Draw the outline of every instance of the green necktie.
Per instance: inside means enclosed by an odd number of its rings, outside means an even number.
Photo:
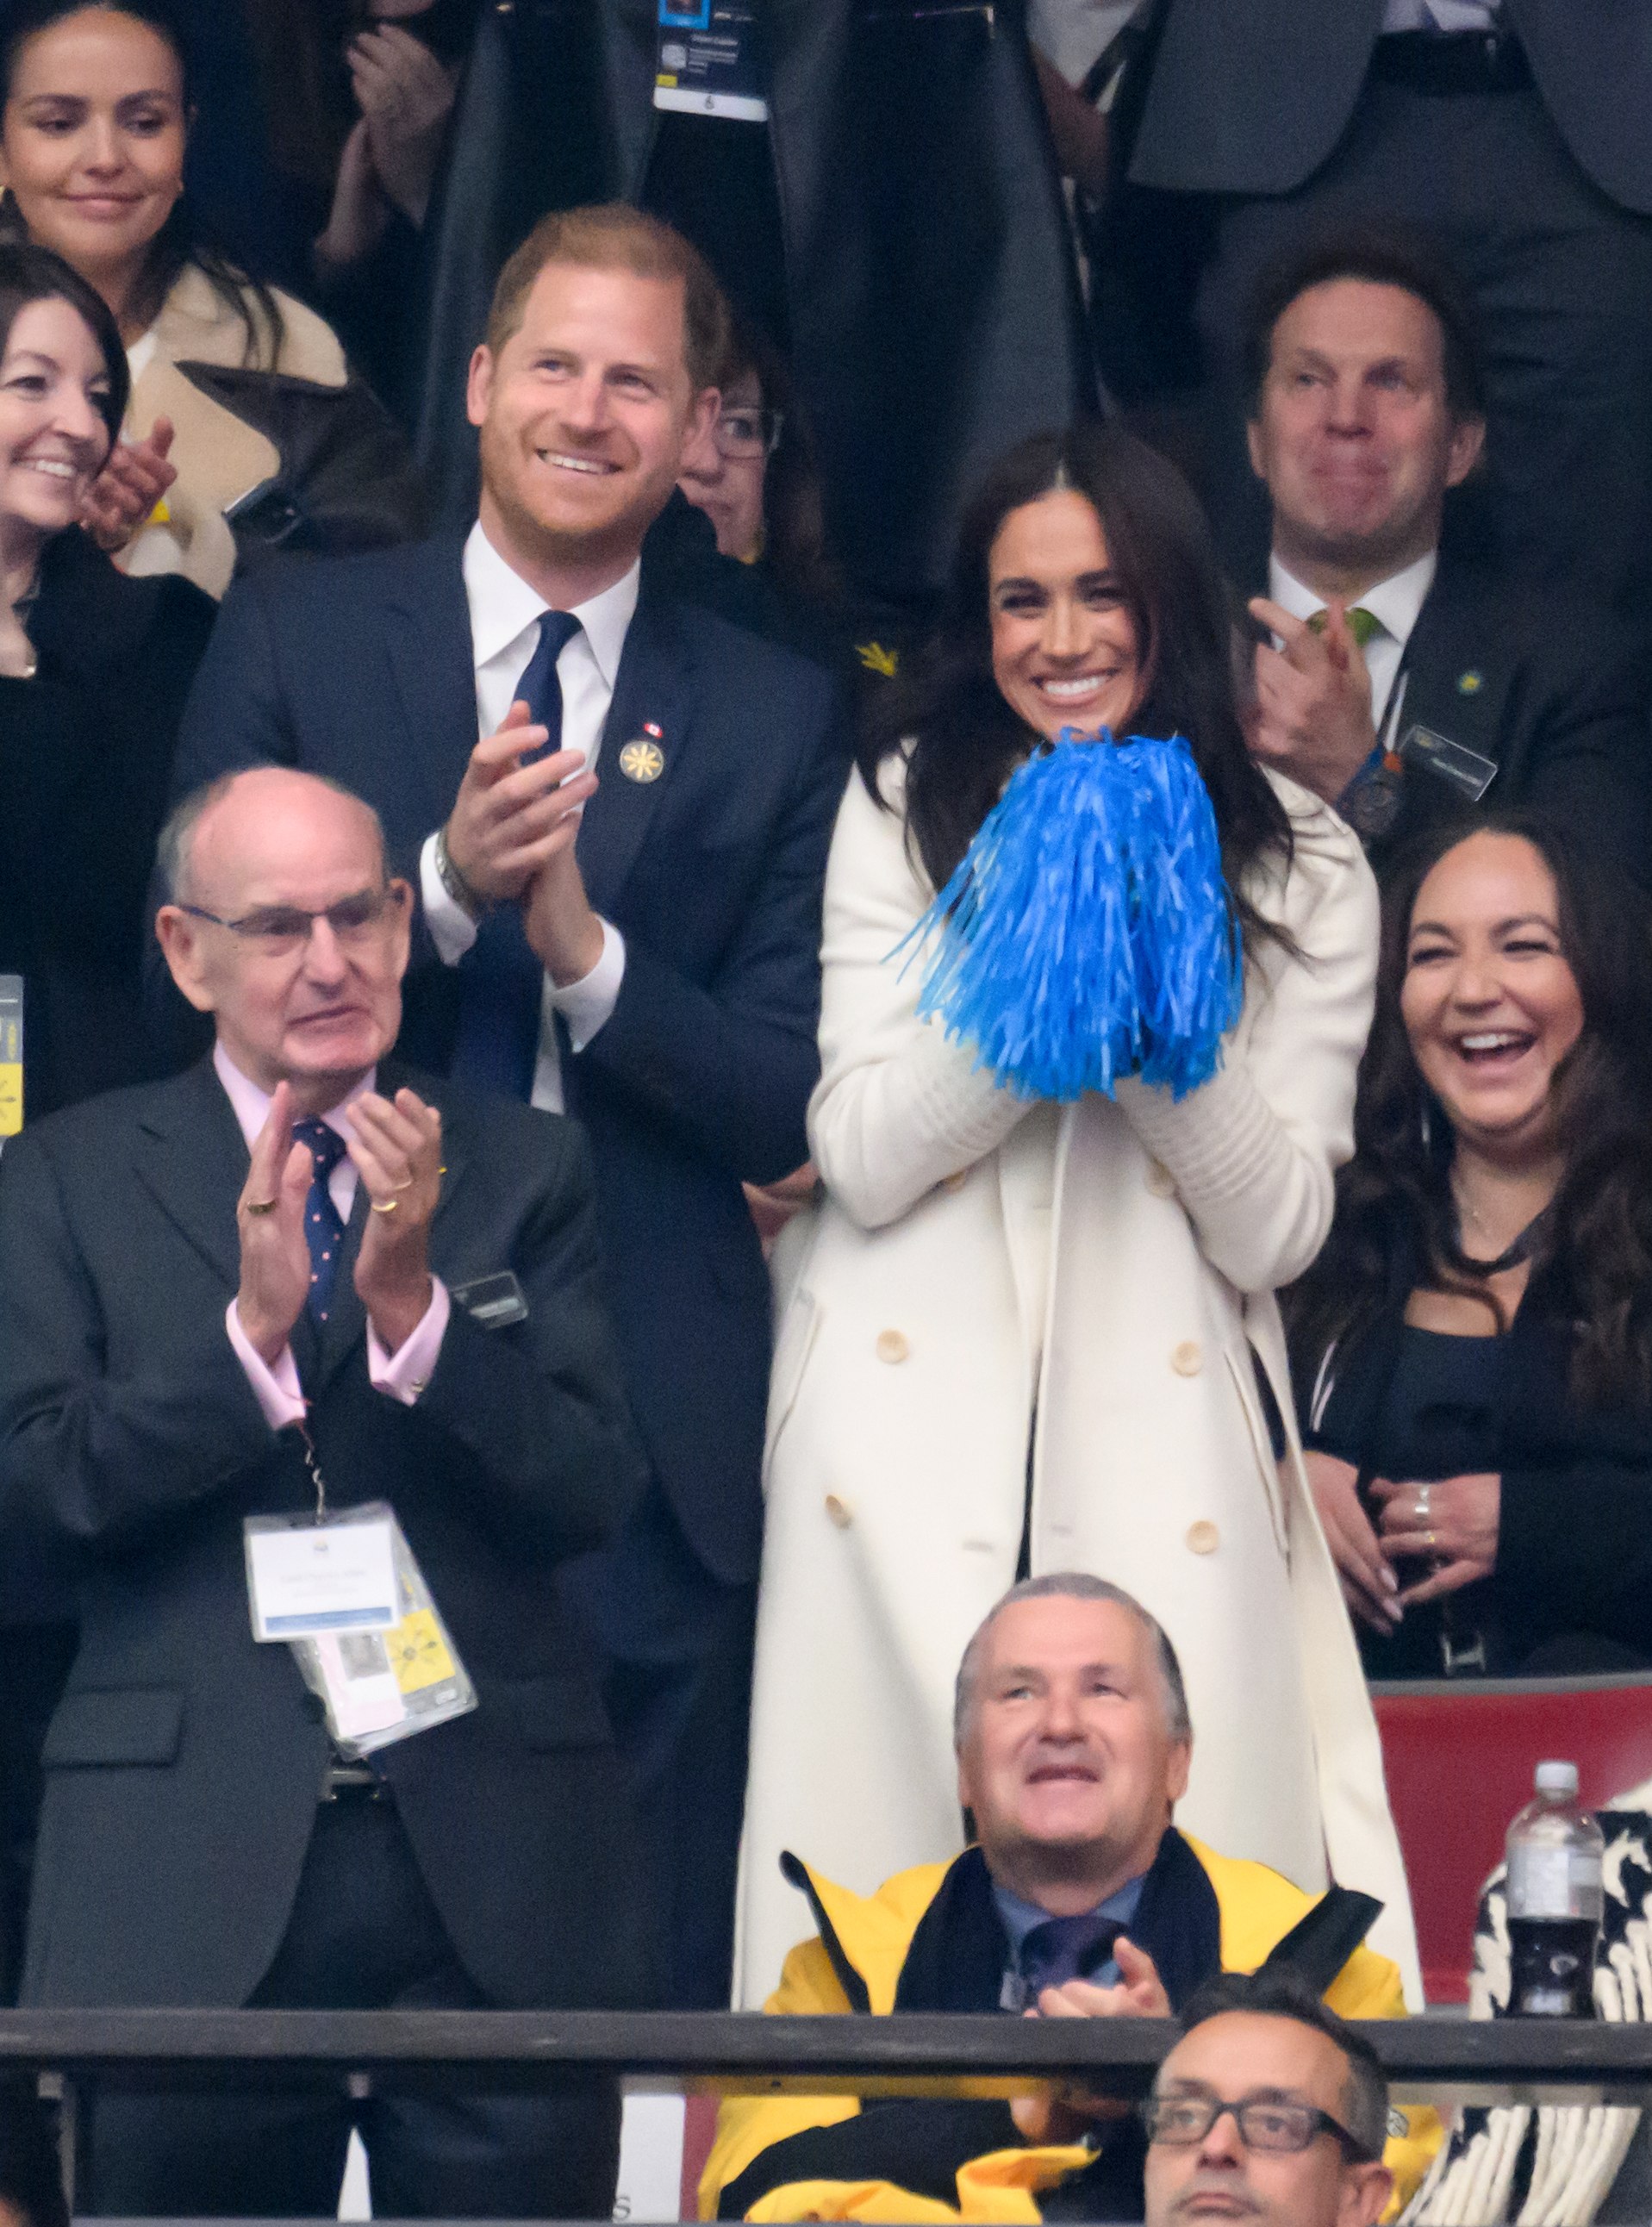
[[[1362,652],[1377,634],[1383,631],[1382,622],[1371,611],[1362,606],[1353,606],[1345,612],[1347,626]],[[1307,622],[1310,630],[1317,634],[1324,634],[1328,623],[1329,612],[1323,609],[1311,616]]]

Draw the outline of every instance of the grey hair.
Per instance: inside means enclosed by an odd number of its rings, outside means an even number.
[[[300,769],[280,768],[270,760],[252,766],[236,769],[191,790],[173,807],[160,831],[156,846],[157,875],[169,903],[184,903],[194,889],[190,871],[195,835],[201,820],[224,798],[244,773],[265,769],[294,771],[348,800],[368,815],[374,831],[383,867],[387,859],[387,847],[381,817],[367,801],[332,777]]]
[[[1183,1673],[1175,1648],[1162,1625],[1131,1593],[1112,1582],[1082,1571],[1049,1573],[1017,1583],[998,1601],[971,1637],[960,1663],[954,1691],[954,1731],[955,1749],[961,1750],[973,1716],[980,1655],[992,1627],[1004,1610],[1024,1599],[1053,1598],[1113,1602],[1132,1614],[1151,1638],[1164,1694],[1167,1729],[1172,1741],[1191,1741],[1192,1727]]]

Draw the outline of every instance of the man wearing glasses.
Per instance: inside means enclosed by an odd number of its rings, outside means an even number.
[[[1182,2016],[1184,2038],[1164,2061],[1142,2115],[1146,2134],[1145,2211],[1146,2227],[1178,2227],[1199,2219],[1251,2220],[1261,2227],[1373,2227],[1388,2204],[1395,2177],[1384,2158],[1389,2121],[1386,2078],[1372,2047],[1288,1969],[1224,1975],[1200,1989]]]
[[[412,905],[366,805],[313,776],[271,767],[226,778],[183,802],[163,831],[160,940],[181,989],[215,1024],[212,1056],[180,1078],[88,1101],[30,1126],[0,1164],[0,1538],[36,1524],[84,1551],[80,1651],[45,1745],[46,1789],[22,1994],[29,2004],[427,2009],[639,2004],[647,1983],[621,1771],[584,1646],[558,1604],[557,1565],[613,1535],[641,1481],[599,1293],[590,1164],[573,1125],[467,1094],[392,1064]],[[557,2098],[98,2097],[80,2210],[127,2215],[331,2214],[353,2119],[367,2145],[376,2205],[388,2215],[607,2216],[617,2170],[618,2096],[597,2083]]]
[[[1360,1943],[1380,1905],[1336,1886],[1316,1901],[1261,1864],[1225,1858],[1177,1832],[1171,1814],[1186,1785],[1193,1739],[1177,1657],[1164,1630],[1132,1597],[1099,1577],[1068,1572],[1022,1582],[992,1611],[964,1652],[954,1712],[960,1796],[977,1837],[959,1858],[897,1874],[871,1898],[851,1893],[786,1855],[781,1869],[808,1898],[818,1935],[792,1950],[768,2013],[973,2012],[1055,2018],[1168,2017],[1223,1969],[1288,1969],[1300,1986],[1352,2017],[1405,2014],[1398,1968]],[[1005,2103],[752,2098],[725,2103],[699,2193],[704,2217],[911,2217],[901,2206],[922,2198],[987,2219],[1000,2191],[1032,2191],[1043,2218],[1126,2220],[1141,2217],[1144,2127],[1121,2103],[1066,2083],[1051,2093]],[[1390,2160],[1409,2193],[1439,2138],[1432,2113],[1414,2113]]]
[[[264,568],[227,598],[185,714],[176,779],[187,788],[233,768],[272,760],[341,780],[380,810],[393,863],[418,893],[404,1052],[469,1085],[577,1117],[591,1143],[605,1285],[629,1402],[651,1463],[647,1492],[616,1548],[564,1573],[564,1593],[603,1649],[606,1701],[631,1773],[654,1878],[647,1899],[668,1949],[667,2000],[680,2007],[727,2004],[762,1517],[761,1467],[771,1352],[770,1283],[741,1184],[771,1184],[807,1159],[805,1109],[817,1076],[821,891],[832,823],[846,780],[834,680],[820,667],[687,599],[644,547],[690,454],[711,437],[726,312],[714,280],[690,245],[641,212],[617,206],[549,215],[505,265],[470,372],[467,407],[480,439],[481,505],[469,532],[337,561]]]

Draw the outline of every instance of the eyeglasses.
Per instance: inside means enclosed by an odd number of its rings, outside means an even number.
[[[720,455],[730,460],[753,460],[771,455],[777,444],[784,422],[783,414],[776,411],[753,407],[729,409],[720,413],[713,427],[713,438]]]
[[[1342,2142],[1351,2157],[1368,2162],[1371,2154],[1347,2128],[1326,2112],[1304,2103],[1263,2098],[1231,2102],[1212,2096],[1153,2096],[1141,2105],[1141,2115],[1149,2142],[1170,2147],[1189,2147],[1203,2141],[1223,2114],[1232,2112],[1242,2145],[1253,2151],[1290,2154],[1304,2152],[1321,2133],[1330,2133]]]
[[[193,904],[180,904],[180,911],[223,928],[259,947],[268,956],[287,955],[308,944],[316,921],[324,919],[336,941],[346,948],[367,941],[385,915],[398,902],[395,890],[386,887],[352,894],[323,909],[310,910],[292,906],[264,906],[238,918],[227,919]]]

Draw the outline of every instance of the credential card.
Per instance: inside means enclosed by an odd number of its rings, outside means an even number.
[[[284,1641],[316,1634],[387,1630],[399,1621],[401,1611],[394,1564],[392,1520],[387,1516],[337,1522],[288,1524],[278,1519],[248,1519],[246,1527],[247,1573],[254,1636],[259,1641]]]

